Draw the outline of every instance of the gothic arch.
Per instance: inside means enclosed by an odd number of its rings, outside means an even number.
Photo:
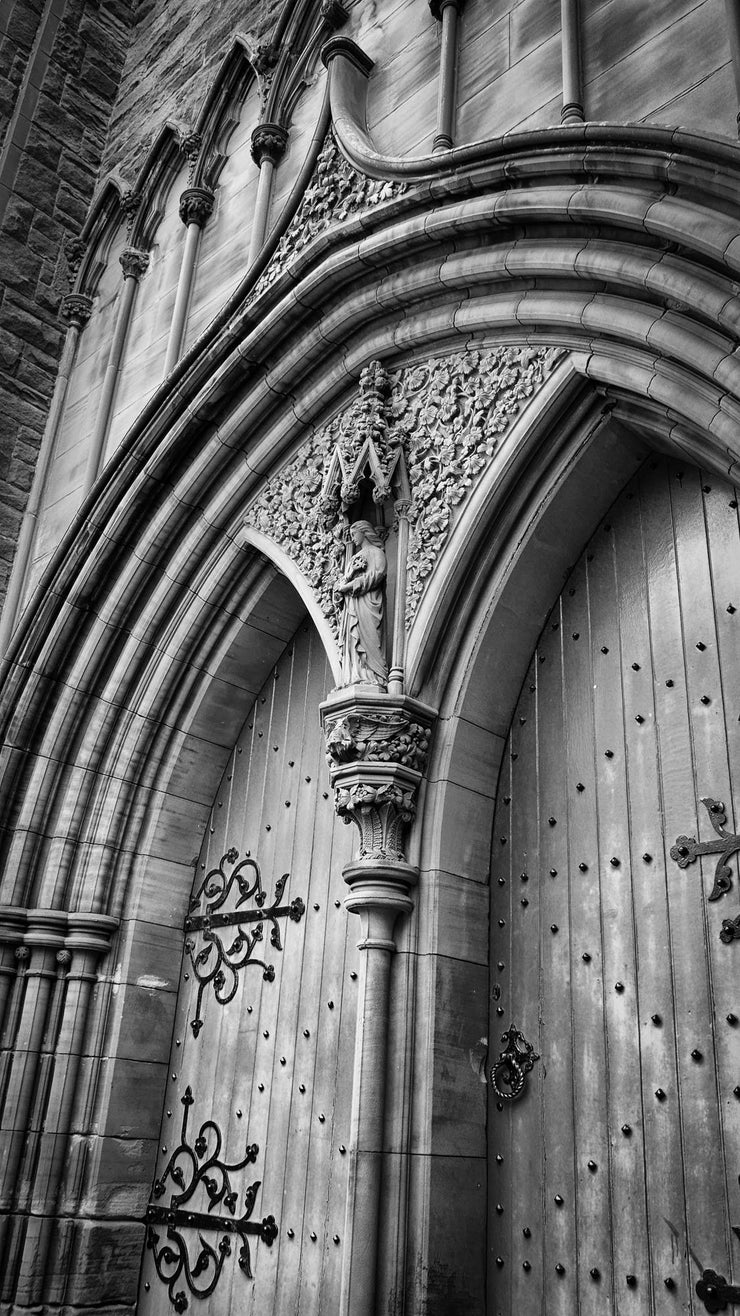
[[[458,873],[445,825],[478,771],[472,709],[490,655],[530,551],[547,552],[551,571],[521,633],[533,636],[553,592],[544,597],[577,548],[558,526],[558,509],[571,494],[582,510],[602,453],[613,456],[610,489],[625,481],[648,438],[730,476],[739,458],[740,387],[735,343],[740,239],[728,209],[737,190],[736,165],[677,133],[569,129],[555,152],[533,138],[518,177],[508,155],[449,177],[428,180],[323,233],[259,296],[263,262],[145,408],[81,509],[25,611],[8,654],[2,693],[5,902],[14,907],[120,917],[166,889],[182,910],[191,878],[192,828],[204,819],[231,740],[215,731],[226,672],[242,669],[259,650],[266,665],[288,636],[284,627],[260,650],[249,619],[274,596],[294,620],[304,608],[259,554],[244,549],[243,512],[264,482],[298,452],[308,435],[354,396],[361,368],[374,359],[399,367],[431,355],[496,344],[558,346],[570,359],[514,441],[512,466],[499,486],[481,488],[435,577],[410,639],[411,694],[442,699],[442,725],[426,791],[421,867]],[[489,770],[515,690],[508,684],[494,721],[484,727]],[[430,884],[419,884],[419,921],[439,918]],[[255,684],[242,680],[229,715],[237,725]],[[428,1116],[425,1093],[411,1118],[419,1128]],[[482,911],[470,903],[464,925],[471,932]],[[206,772],[199,751],[209,734],[213,749]],[[187,829],[172,801],[188,798]],[[510,664],[512,682],[523,656],[519,649]],[[430,658],[442,655],[435,678]]]
[[[27,730],[50,695],[30,692],[32,671],[56,661],[61,680],[72,690],[80,686],[94,653],[106,655],[100,670],[116,685],[121,670],[144,670],[145,634],[161,607],[168,571],[181,580],[184,562],[197,563],[202,581],[230,581],[241,511],[262,480],[296,450],[306,433],[351,396],[360,368],[375,356],[399,365],[427,354],[501,342],[555,344],[570,352],[568,392],[583,380],[633,426],[661,431],[672,447],[727,474],[737,459],[740,375],[732,335],[737,322],[735,225],[724,213],[730,170],[715,188],[714,209],[656,185],[655,149],[645,148],[649,187],[634,186],[636,147],[630,146],[633,180],[605,185],[588,181],[504,189],[479,174],[437,185],[434,198],[422,186],[328,232],[255,302],[247,298],[228,324],[215,326],[147,405],[60,546],[19,628],[12,648],[5,697],[14,716],[20,698],[29,710],[19,740],[35,745],[38,732]],[[423,657],[440,629],[423,618],[451,615],[448,601],[469,569],[478,541],[472,523],[458,535],[461,545],[442,596],[430,594],[411,642],[412,692],[420,691],[427,675]],[[126,627],[127,641],[117,655],[109,640],[101,643],[90,620],[97,612]],[[36,781],[34,818],[47,795]],[[89,766],[100,771],[106,755],[97,748]],[[668,172],[678,173],[675,153],[663,161]],[[575,170],[577,156],[569,149],[562,163]],[[667,252],[665,234],[670,220],[672,249]],[[552,161],[541,160],[540,169],[552,173]]]

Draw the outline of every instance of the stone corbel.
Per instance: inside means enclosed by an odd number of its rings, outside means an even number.
[[[334,790],[336,811],[346,824],[354,823],[358,830],[357,858],[344,869],[345,879],[351,887],[370,878],[376,883],[381,877],[401,886],[413,886],[418,872],[406,857],[406,834],[415,817],[418,790],[424,775],[435,712],[428,706],[407,696],[370,692],[356,686],[337,690],[321,707],[331,785]]]

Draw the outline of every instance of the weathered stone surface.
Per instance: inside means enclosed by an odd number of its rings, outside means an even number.
[[[247,35],[256,47],[265,40],[279,11],[277,6],[266,4],[253,5],[250,12],[241,0],[224,0],[218,7],[193,4],[173,5],[166,0],[152,0],[151,4],[139,4],[136,15],[137,25],[129,52],[103,160],[103,171],[117,167],[129,179],[133,178],[157,129],[169,119],[193,124],[207,92],[237,33]]]
[[[33,468],[51,397],[64,331],[56,316],[64,287],[58,260],[65,236],[76,236],[86,216],[93,193],[112,104],[117,91],[132,24],[132,0],[104,0],[96,5],[70,0],[46,59],[36,60],[34,82],[25,89],[24,114],[18,122],[13,142],[18,165],[8,180],[12,191],[0,220],[3,243],[3,274],[0,298],[0,361],[4,373],[0,382],[0,466],[10,482],[1,493],[7,509],[0,526],[0,603],[19,527],[18,507],[22,510],[32,482]],[[0,49],[0,135],[13,116],[44,7],[38,0],[18,0],[2,14]]]

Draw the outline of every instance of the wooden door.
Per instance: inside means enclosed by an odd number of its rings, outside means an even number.
[[[490,1090],[489,1314],[529,1313],[637,1316],[721,1310],[697,1297],[696,1286],[705,1268],[740,1283],[740,1024],[740,941],[731,939],[739,904],[738,855],[729,850],[732,890],[712,901],[717,853],[693,859],[690,838],[722,844],[712,821],[723,821],[702,798],[724,803],[730,835],[740,826],[740,542],[736,490],[687,466],[655,460],[642,469],[596,532],[572,573],[541,636],[515,711],[499,783],[493,838],[489,1074],[506,1047],[499,1039],[511,1024],[522,1033],[515,1065],[497,1065],[499,1095]]]
[[[342,868],[351,856],[351,835],[334,817],[317,707],[333,682],[314,628],[302,625],[257,699],[241,731],[213,806],[208,834],[198,861],[190,914],[183,932],[184,954],[157,1173],[150,1204],[138,1310],[146,1316],[189,1310],[201,1316],[253,1311],[261,1316],[334,1313],[338,1304],[344,1225],[358,958],[353,930],[342,903]]]

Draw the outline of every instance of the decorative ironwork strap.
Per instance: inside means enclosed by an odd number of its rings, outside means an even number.
[[[501,1037],[504,1049],[490,1069],[490,1079],[493,1090],[501,1101],[516,1101],[524,1095],[526,1084],[526,1075],[532,1070],[535,1061],[540,1058],[532,1046],[514,1025],[510,1024],[509,1028]]]
[[[207,873],[192,899],[184,927],[185,933],[201,933],[202,942],[199,947],[192,936],[187,937],[185,947],[198,987],[195,1015],[190,1024],[193,1034],[197,1038],[203,1026],[201,1004],[206,989],[212,984],[216,1001],[224,1006],[233,999],[238,987],[240,969],[259,966],[263,971],[263,980],[274,981],[276,967],[255,955],[255,949],[262,943],[265,922],[271,923],[270,944],[276,951],[283,951],[278,919],[286,918],[298,923],[305,912],[305,904],[299,896],[284,906],[280,903],[289,875],[284,873],[276,883],[274,903],[265,909],[266,896],[258,863],[249,855],[237,864],[238,850],[232,847],[222,857],[218,866]],[[238,933],[228,947],[216,929],[235,927]],[[237,896],[234,909],[227,910],[223,908],[234,892]],[[246,910],[240,907],[251,899],[256,908]],[[193,913],[205,898],[205,910],[198,914]],[[225,865],[233,866],[228,874]]]
[[[705,1269],[696,1285],[697,1296],[702,1300],[707,1311],[711,1313],[715,1313],[726,1310],[728,1305],[740,1305],[740,1286],[728,1283],[725,1277],[710,1269]]]
[[[200,1299],[208,1297],[215,1290],[226,1260],[231,1254],[231,1235],[237,1235],[241,1241],[238,1259],[239,1267],[248,1278],[253,1278],[248,1236],[253,1235],[271,1246],[277,1234],[277,1225],[272,1214],[256,1222],[251,1218],[261,1181],[253,1182],[244,1192],[244,1213],[236,1217],[238,1192],[232,1188],[230,1175],[256,1161],[259,1151],[258,1144],[247,1144],[243,1158],[231,1164],[221,1159],[222,1132],[213,1120],[204,1121],[194,1142],[189,1144],[187,1128],[190,1107],[195,1103],[189,1086],[180,1101],[184,1108],[180,1143],[171,1155],[163,1174],[154,1183],[153,1198],[160,1198],[166,1193],[168,1179],[179,1191],[173,1192],[167,1205],[150,1202],[146,1210],[147,1246],[152,1252],[157,1276],[167,1286],[171,1302],[177,1312],[184,1312],[189,1304],[185,1289],[176,1287],[183,1282],[192,1296]],[[187,1236],[182,1231],[198,1231],[199,1250],[193,1264]],[[199,1190],[207,1202],[206,1210],[190,1209]],[[207,1232],[221,1234],[214,1248],[203,1235]],[[166,1226],[168,1243],[163,1243],[155,1226]],[[211,1214],[220,1205],[227,1214]]]
[[[702,797],[701,802],[707,810],[709,818],[718,837],[718,841],[698,842],[695,837],[679,836],[670,851],[670,855],[683,870],[698,857],[710,854],[718,854],[719,858],[715,869],[714,884],[708,899],[712,901],[718,900],[732,888],[732,872],[727,862],[728,856],[740,849],[740,835],[732,834],[725,829],[726,809],[723,803],[710,797]],[[734,918],[724,919],[719,935],[721,940],[727,944],[736,939],[740,939],[740,915]]]

